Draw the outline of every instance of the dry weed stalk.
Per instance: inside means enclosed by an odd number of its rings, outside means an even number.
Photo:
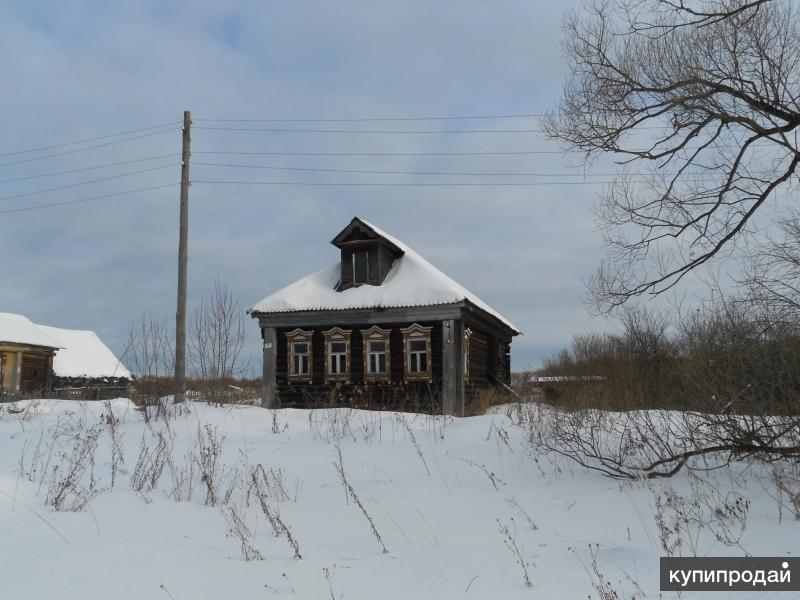
[[[337,600],[334,590],[334,578],[336,565],[334,564],[331,570],[326,567],[322,568],[324,576],[328,584],[329,588],[330,600]],[[340,600],[341,600],[342,596],[340,596]]]
[[[100,491],[97,487],[94,475],[95,454],[101,429],[96,426],[90,428],[83,434],[78,434],[74,436],[72,448],[68,453],[64,452],[61,456],[63,462],[54,466],[51,472],[45,504],[50,506],[56,511],[66,511],[73,512],[82,511]],[[84,486],[82,481],[88,469],[89,483]]]
[[[253,535],[247,526],[243,518],[239,513],[235,505],[229,505],[223,513],[226,519],[227,527],[227,536],[235,539],[238,543],[243,557],[245,561],[258,560],[263,560],[263,555],[252,545]]]
[[[396,414],[395,417],[398,423],[402,424],[405,430],[408,434],[416,450],[416,452],[426,471],[428,476],[430,477],[431,473],[419,444],[415,436],[404,415]]]
[[[206,492],[205,499],[205,505],[212,506],[228,504],[235,489],[237,476],[236,469],[226,471],[220,460],[224,438],[218,435],[216,426],[206,424],[197,428],[198,453],[197,462],[201,480]]]
[[[335,462],[332,463],[340,478],[347,494],[352,498],[367,520],[376,539],[380,545],[383,554],[388,554],[388,551],[379,532],[378,531],[372,518],[360,500],[352,486],[348,481],[345,474],[344,468]]]
[[[111,402],[107,400],[104,405],[107,413],[103,415],[102,419],[107,428],[111,450],[111,489],[113,490],[118,473],[126,474],[123,448],[122,444],[121,435],[118,428],[120,421],[119,417],[115,416],[112,409]]]
[[[734,547],[744,550],[740,544],[747,522],[750,500],[734,491],[729,491],[723,495],[716,483],[705,481],[695,477],[690,477],[689,493],[685,496],[668,487],[663,493],[655,493],[655,519],[662,548],[667,556],[681,555],[683,548],[687,545],[692,557],[702,555],[701,541],[703,532],[708,530],[717,541],[728,547]]]
[[[269,479],[261,464],[257,464],[251,471],[251,483],[248,490],[248,502],[250,493],[254,493],[264,514],[271,526],[275,537],[284,536],[292,549],[295,560],[303,559],[299,548],[299,544],[292,534],[290,529],[282,519],[278,510],[271,509],[269,505]]]
[[[162,431],[156,432],[151,431],[155,437],[156,443],[152,448],[148,446],[143,435],[138,458],[130,479],[131,488],[135,491],[145,495],[155,489],[166,465],[171,461],[171,445],[167,440],[166,434]]]
[[[525,559],[523,555],[523,551],[517,543],[516,538],[507,525],[501,522],[500,519],[496,519],[499,531],[503,537],[504,543],[514,556],[516,562],[522,569],[525,586],[529,588],[534,587],[529,575],[528,568],[530,565]],[[511,518],[513,524],[515,519]]]
[[[509,504],[517,509],[523,516],[526,520],[530,529],[534,531],[538,530],[538,526],[532,518],[528,513],[519,503],[514,497],[505,499]]]
[[[778,495],[776,499],[778,503],[779,524],[782,520],[782,511],[785,506],[783,499],[785,495],[788,500],[791,510],[795,520],[800,520],[800,476],[798,476],[796,468],[793,474],[789,468],[783,466],[774,466],[772,472],[772,479],[778,491]]]
[[[484,465],[469,459],[448,454],[451,457],[466,463],[479,469],[484,473],[491,482],[495,490],[498,491],[499,489],[498,485],[506,485],[504,481],[498,477],[495,473],[491,471]]]

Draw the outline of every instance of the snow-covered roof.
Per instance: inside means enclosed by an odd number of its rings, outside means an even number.
[[[58,377],[79,377],[94,378],[115,377],[132,379],[131,373],[93,331],[65,329],[41,325],[37,325],[41,331],[48,336],[58,341],[58,345],[62,347],[55,355],[53,363],[53,370]]]
[[[376,234],[398,247],[403,253],[395,262],[380,286],[365,285],[337,291],[341,270],[340,262],[325,269],[313,273],[268,296],[253,306],[249,313],[280,313],[297,311],[413,307],[458,303],[466,300],[498,319],[517,333],[518,328],[482,300],[435,267],[420,255],[405,244],[372,224],[358,219]]]
[[[49,348],[57,348],[62,347],[60,343],[48,335],[41,329],[27,318],[19,314],[7,313],[0,313],[0,343],[10,343],[44,347]]]

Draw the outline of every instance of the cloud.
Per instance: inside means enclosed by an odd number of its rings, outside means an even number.
[[[208,180],[349,182],[486,181],[510,178],[449,177],[286,172],[201,165],[210,162],[268,166],[413,171],[574,172],[563,155],[296,157],[205,154],[212,151],[289,152],[390,152],[559,151],[536,133],[482,134],[295,134],[201,129],[204,118],[393,116],[535,113],[554,106],[565,68],[559,47],[561,4],[521,2],[218,2],[117,4],[87,2],[4,5],[0,10],[0,36],[5,50],[0,72],[7,90],[0,122],[5,135],[1,153],[174,121],[175,131],[58,157],[0,167],[0,180],[167,154],[166,159],[58,177],[0,184],[0,197],[168,163],[167,169],[0,203],[0,210],[74,199],[179,181],[177,124],[184,108],[192,108],[194,120],[190,224],[190,303],[208,294],[219,275],[247,306],[297,278],[337,260],[329,240],[354,214],[365,217],[402,239],[524,329],[512,352],[517,369],[532,364],[569,341],[575,332],[604,325],[589,319],[580,298],[583,280],[591,273],[602,250],[590,211],[597,188],[590,186],[520,187],[315,187],[201,184]],[[178,187],[45,210],[0,215],[0,254],[3,258],[0,308],[57,326],[96,329],[112,347],[143,308],[170,317],[174,314]],[[339,128],[537,128],[535,121],[354,123]],[[253,323],[249,351],[257,353],[258,331]],[[281,125],[314,128],[314,123]]]

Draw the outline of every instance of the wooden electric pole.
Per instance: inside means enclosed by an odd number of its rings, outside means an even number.
[[[186,317],[187,295],[188,241],[188,209],[190,178],[190,146],[191,114],[189,110],[184,111],[182,143],[182,161],[180,195],[179,237],[178,262],[178,283],[175,346],[175,390],[174,397],[176,403],[185,401],[186,384],[185,380],[186,358]]]

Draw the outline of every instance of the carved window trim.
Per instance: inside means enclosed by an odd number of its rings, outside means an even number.
[[[473,333],[469,327],[466,327],[464,331],[464,346],[463,350],[464,358],[464,372],[463,374],[465,382],[469,380],[470,368],[469,370],[470,358],[470,339]]]
[[[400,329],[403,336],[403,349],[404,377],[406,381],[431,381],[432,377],[432,347],[431,340],[432,326],[424,327],[415,322],[410,327]],[[418,341],[423,339],[426,343],[426,365],[427,369],[424,371],[410,371],[410,345],[412,341]]]
[[[287,357],[288,361],[287,368],[287,377],[292,382],[302,382],[311,383],[313,376],[313,332],[304,330],[297,328],[287,333]],[[298,355],[307,355],[307,373],[295,372],[295,343],[308,343],[307,353],[298,353]]]
[[[338,327],[335,327],[327,331],[323,332],[325,342],[324,379],[326,383],[333,382],[349,382],[350,378],[352,365],[351,346],[351,330],[344,330]],[[331,373],[331,367],[332,366],[331,359],[333,354],[331,350],[333,343],[345,343],[345,371],[342,373]]]
[[[391,377],[391,361],[390,334],[391,330],[387,329],[383,329],[377,326],[374,326],[366,330],[361,330],[363,342],[364,376],[365,381],[389,381]],[[386,369],[384,373],[370,373],[370,358],[369,341],[383,341],[385,344],[385,363]]]

